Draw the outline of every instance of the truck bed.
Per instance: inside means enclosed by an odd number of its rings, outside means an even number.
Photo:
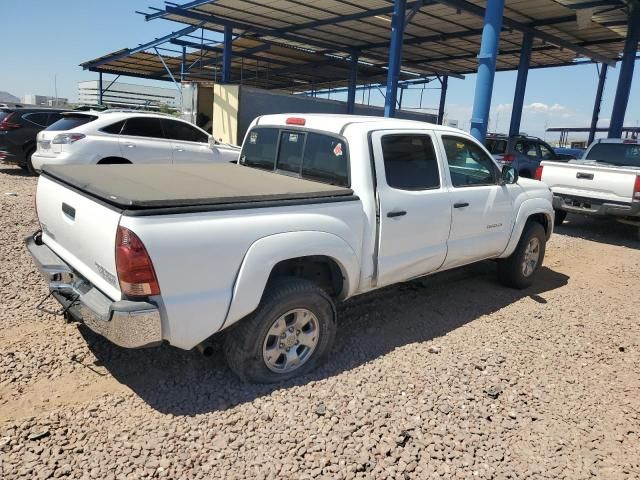
[[[113,207],[134,214],[166,213],[170,209],[202,210],[228,208],[254,208],[262,205],[269,206],[279,202],[286,204],[297,201],[304,203],[323,201],[347,201],[355,198],[351,189],[269,172],[234,164],[215,164],[209,165],[194,164],[190,165],[101,165],[45,166],[43,175]]]

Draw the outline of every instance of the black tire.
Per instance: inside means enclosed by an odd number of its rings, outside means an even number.
[[[523,170],[519,172],[519,177],[532,179],[533,177],[533,176],[530,171],[526,170]]]
[[[557,225],[562,225],[566,218],[567,214],[567,212],[563,210],[560,210],[556,209],[555,211],[554,209],[555,215],[554,224]]]
[[[334,303],[327,293],[314,283],[304,279],[289,277],[277,280],[268,286],[258,308],[251,314],[242,320],[227,333],[224,344],[224,353],[230,368],[245,382],[258,383],[275,383],[308,373],[324,362],[327,358],[334,341],[336,332],[336,312]],[[292,371],[284,372],[277,372],[270,369],[263,354],[263,348],[270,330],[276,321],[295,309],[305,309],[311,312],[317,320],[319,338],[314,349],[309,354],[308,358]]]
[[[34,169],[32,162],[32,155],[36,151],[32,149],[27,151],[25,155],[26,159],[26,162],[24,167],[23,168],[31,175],[37,176],[38,172]]]
[[[538,223],[530,220],[525,226],[518,244],[513,254],[509,257],[498,261],[498,279],[506,286],[518,289],[523,289],[531,286],[539,269],[543,262],[545,253],[546,241],[546,234],[543,226]],[[526,275],[524,271],[525,255],[527,247],[533,238],[537,238],[539,247],[538,259],[534,269],[530,274]]]

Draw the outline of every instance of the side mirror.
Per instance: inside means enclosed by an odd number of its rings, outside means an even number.
[[[518,182],[519,176],[517,170],[513,166],[509,165],[504,165],[501,173],[501,177],[503,184],[514,184]]]
[[[209,147],[213,148],[212,149],[216,147],[217,143],[213,136],[209,136],[209,142],[208,140]]]

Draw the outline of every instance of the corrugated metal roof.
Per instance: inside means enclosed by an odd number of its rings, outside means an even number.
[[[273,89],[306,90],[344,85],[349,75],[351,53],[359,54],[359,83],[385,82],[388,60],[393,2],[389,0],[256,0],[212,0],[191,2],[182,7],[169,4],[164,10],[147,15],[148,19],[161,18],[220,33],[225,25],[231,25],[236,38],[233,42],[233,81]],[[617,60],[623,48],[628,14],[625,0],[603,0],[594,8],[582,8],[589,0],[506,0],[497,70],[517,69],[524,31],[534,32],[531,68],[569,65],[580,59]],[[416,11],[405,29],[402,63],[403,80],[441,74],[468,74],[476,71],[483,21],[482,12],[487,2],[476,0],[407,1],[407,11]],[[157,55],[139,52],[127,57],[101,63],[106,59],[119,56],[115,53],[87,62],[83,66],[91,70],[170,79]],[[197,80],[217,80],[220,75],[222,45],[201,45],[194,33],[188,40],[172,40],[179,45],[189,45],[187,64],[193,65],[187,78]],[[175,76],[179,76],[181,56],[176,55],[163,58]]]

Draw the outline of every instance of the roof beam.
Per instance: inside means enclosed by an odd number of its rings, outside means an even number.
[[[216,0],[196,0],[180,5],[176,4],[172,2],[166,2],[166,3],[182,8],[186,9],[195,8],[210,3],[212,3]],[[158,12],[151,14],[144,14],[146,21],[152,20],[156,18],[160,18],[168,14],[166,11],[153,7],[149,7]]]
[[[619,0],[595,0],[591,1],[586,1],[581,3],[571,4],[563,4],[565,7],[576,10],[583,9],[598,7],[607,6],[619,6],[621,7],[625,5]]]
[[[206,45],[179,39],[174,39],[170,42],[176,45],[184,46],[196,49],[219,53],[223,53],[224,48],[214,46]],[[233,55],[236,57],[252,59],[286,66],[290,65],[290,63],[285,61],[265,57],[261,57],[252,53],[246,53],[245,50],[235,51],[234,49]],[[253,49],[245,49],[249,51]]]
[[[332,44],[327,42],[288,33],[283,33],[279,30],[266,29],[262,27],[209,14],[190,10],[185,10],[179,7],[166,6],[165,11],[169,14],[176,15],[206,23],[211,23],[236,28],[264,36],[268,36],[285,39],[294,42],[330,50],[351,53],[353,49],[349,46]]]
[[[118,60],[149,49],[153,48],[166,42],[188,34],[200,28],[200,25],[193,25],[171,33],[162,37],[154,39],[154,40],[131,49],[124,49],[102,58],[82,64],[80,65],[85,69],[94,68],[107,63]]]
[[[605,63],[615,68],[616,59],[612,59],[586,48],[577,45],[554,35],[538,30],[535,28],[514,20],[507,17],[503,17],[503,22],[504,26],[520,31],[524,33],[528,33],[547,42],[551,43],[559,47],[567,49],[601,63]],[[485,8],[480,7],[465,0],[435,0],[441,3],[447,5],[453,8],[459,9],[480,17],[484,18]]]

